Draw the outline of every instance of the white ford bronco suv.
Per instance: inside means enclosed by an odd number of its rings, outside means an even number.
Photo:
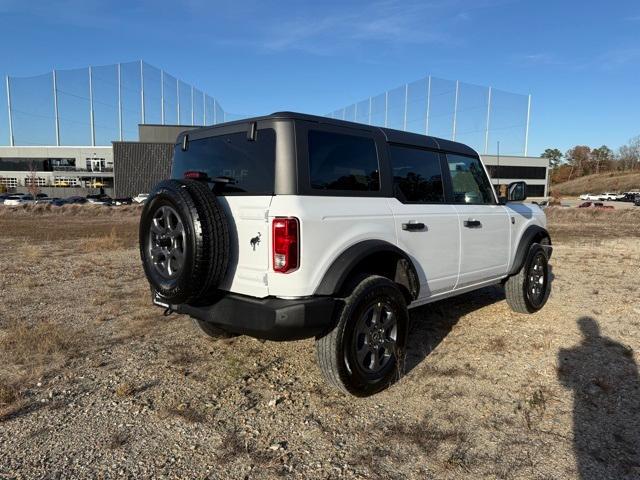
[[[147,199],[140,222],[140,253],[155,305],[191,316],[202,331],[212,335],[221,331],[272,340],[291,340],[315,337],[318,363],[328,382],[341,390],[361,397],[375,393],[396,379],[408,331],[408,309],[493,284],[503,284],[507,303],[515,312],[532,313],[543,307],[550,293],[549,258],[552,250],[545,215],[536,205],[524,204],[526,183],[510,183],[507,198],[498,198],[477,152],[461,143],[390,129],[301,114],[286,112],[182,132],[176,142],[171,178],[158,184]]]

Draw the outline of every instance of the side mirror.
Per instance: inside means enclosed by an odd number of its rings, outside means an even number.
[[[524,201],[527,197],[527,186],[526,182],[520,181],[514,182],[509,184],[508,188],[507,199],[508,201],[519,202]]]

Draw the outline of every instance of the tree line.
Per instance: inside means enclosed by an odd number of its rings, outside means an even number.
[[[549,159],[553,184],[587,175],[615,171],[629,171],[640,170],[640,136],[632,138],[627,144],[622,146],[615,152],[606,145],[595,148],[583,145],[578,145],[568,150],[563,154],[558,148],[546,149],[540,156]]]

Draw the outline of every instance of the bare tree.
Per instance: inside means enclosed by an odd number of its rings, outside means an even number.
[[[27,187],[29,192],[33,198],[35,200],[40,192],[40,188],[38,184],[38,179],[36,166],[32,162],[29,167],[29,176],[27,177],[28,183]]]

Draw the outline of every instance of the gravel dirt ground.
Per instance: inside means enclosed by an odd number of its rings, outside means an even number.
[[[90,209],[65,211],[17,209],[0,215],[0,478],[346,478],[423,479],[427,478],[640,479],[640,382],[638,370],[640,343],[640,216],[625,219],[597,214],[576,220],[570,213],[550,211],[550,227],[554,237],[553,292],[546,308],[530,317],[510,312],[500,287],[493,287],[413,310],[410,343],[402,377],[390,389],[367,399],[348,398],[326,387],[315,364],[313,340],[286,343],[262,342],[249,338],[213,339],[200,335],[185,316],[165,316],[151,304],[135,244],[138,209]],[[593,223],[601,227],[593,236]]]

